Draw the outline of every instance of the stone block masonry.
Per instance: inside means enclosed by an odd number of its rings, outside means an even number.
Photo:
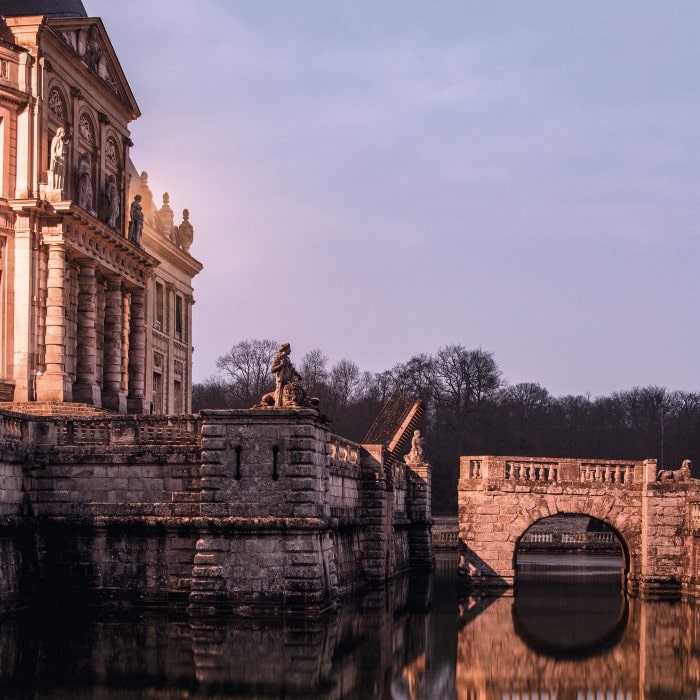
[[[622,547],[626,585],[629,592],[647,597],[697,596],[700,592],[699,558],[700,528],[700,480],[690,478],[689,462],[676,472],[658,472],[655,459],[639,462],[545,458],[470,456],[461,458],[459,486],[459,532],[461,551],[460,569],[472,585],[479,588],[510,587],[515,582],[517,549],[524,535],[533,524],[553,515],[574,514],[593,517],[607,524],[614,532]]]
[[[431,568],[430,466],[398,463],[381,445],[363,446],[333,435],[314,409],[253,409],[233,411],[204,411],[197,417],[105,416],[91,418],[33,417],[0,412],[0,578],[0,603],[12,608],[35,593],[59,603],[179,604],[199,613],[226,607],[242,613],[275,612],[321,613],[350,591],[371,583],[380,584],[406,568]]]

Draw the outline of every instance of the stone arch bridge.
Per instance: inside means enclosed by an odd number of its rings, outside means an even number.
[[[699,560],[700,530],[700,480],[690,478],[689,462],[675,472],[658,471],[656,460],[634,461],[589,460],[492,456],[467,456],[460,459],[459,505],[460,569],[474,588],[506,588],[513,585],[516,577],[515,561],[519,542],[528,528],[541,519],[558,514],[579,514],[594,517],[608,525],[618,535],[624,554],[626,587],[630,593],[648,597],[671,597],[700,594]]]

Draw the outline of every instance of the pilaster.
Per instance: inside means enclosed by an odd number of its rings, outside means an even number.
[[[35,242],[35,234],[33,230],[31,216],[18,212],[16,220],[14,238],[14,265],[13,284],[14,306],[13,331],[14,345],[12,377],[15,383],[14,397],[16,401],[28,401],[35,398],[33,378],[36,370],[36,341],[35,330],[36,318],[35,291],[36,277],[35,273],[36,265],[34,248]]]

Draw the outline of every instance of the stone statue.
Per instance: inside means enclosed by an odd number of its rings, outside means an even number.
[[[183,209],[183,220],[179,227],[177,227],[177,233],[178,243],[185,252],[189,252],[194,236],[193,227],[189,220],[189,209]]]
[[[270,372],[275,375],[276,385],[275,390],[264,395],[256,408],[274,408],[307,407],[318,408],[319,399],[308,397],[301,383],[301,377],[295,369],[289,358],[291,348],[289,343],[283,343],[274,357],[270,367]]]
[[[423,464],[425,459],[424,452],[424,446],[425,442],[421,434],[420,430],[415,430],[412,438],[410,451],[405,458],[405,462],[411,464]]]
[[[117,227],[120,210],[119,193],[116,182],[116,177],[111,174],[108,178],[105,190],[105,197],[107,205],[106,222],[110,227],[116,229]]]
[[[140,246],[140,241],[142,233],[144,219],[141,202],[141,195],[137,194],[131,204],[130,211],[130,218],[128,232],[128,239],[133,243]]]
[[[301,380],[301,376],[295,370],[289,356],[291,352],[291,348],[289,343],[282,343],[271,364],[270,372],[275,375],[276,388],[275,389],[275,406],[282,407],[283,389],[288,383]]]
[[[84,58],[89,68],[93,71],[97,73],[99,69],[102,51],[99,41],[99,31],[96,25],[93,24],[88,31],[87,44]]]
[[[78,204],[84,209],[91,212],[93,211],[93,190],[92,185],[91,162],[89,153],[85,152],[80,155],[78,170]]]
[[[65,162],[67,151],[68,138],[63,127],[59,127],[54,137],[51,142],[50,149],[51,152],[50,169],[52,173],[52,189],[63,190],[64,176]]]
[[[684,460],[680,469],[676,470],[660,470],[657,476],[657,481],[663,482],[676,481],[676,482],[683,481],[687,481],[691,479],[691,460]]]

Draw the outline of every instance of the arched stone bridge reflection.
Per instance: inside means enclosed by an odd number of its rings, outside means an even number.
[[[594,517],[608,525],[618,535],[624,553],[626,586],[629,592],[651,597],[675,597],[681,594],[694,595],[700,593],[698,574],[698,543],[700,539],[700,480],[691,478],[689,461],[676,471],[658,471],[656,460],[626,461],[490,456],[467,456],[461,458],[459,487],[460,570],[476,588],[501,588],[513,586],[515,576],[515,555],[521,536],[536,522],[552,515],[579,514]]]

